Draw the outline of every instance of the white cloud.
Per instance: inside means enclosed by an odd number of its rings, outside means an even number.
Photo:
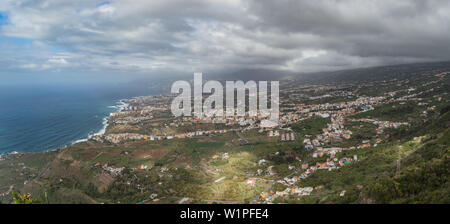
[[[57,64],[68,64],[67,60],[63,58],[52,58],[48,59],[49,64],[50,63]]]
[[[118,0],[102,3],[92,0],[63,1],[59,0],[2,0],[0,4],[0,11],[8,14],[9,24],[1,27],[0,32],[1,36],[29,38],[37,43],[26,47],[20,44],[15,47],[8,46],[3,49],[13,54],[10,58],[0,57],[0,64],[7,64],[9,68],[44,69],[71,69],[114,70],[144,72],[159,70],[201,71],[232,70],[250,68],[280,69],[298,72],[339,69],[413,61],[450,59],[450,3],[446,1],[362,1],[356,0],[334,1],[322,1],[282,0],[278,1],[250,0],[217,1],[207,0],[136,0],[131,3],[127,0]],[[61,51],[66,53],[68,57],[60,56]]]

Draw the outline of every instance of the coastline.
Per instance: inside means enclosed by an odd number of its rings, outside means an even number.
[[[102,121],[103,126],[100,130],[92,134],[89,134],[87,138],[85,138],[77,140],[72,141],[70,145],[68,146],[83,142],[87,141],[94,136],[101,135],[103,135],[106,131],[107,128],[109,124],[109,119],[111,115],[111,112],[109,115],[103,118],[103,123]],[[125,102],[124,101],[128,99],[121,99],[115,103],[118,103],[114,106],[107,106],[110,108],[114,108],[117,110],[113,112],[120,112],[128,108],[129,104],[128,104]]]
[[[134,96],[126,98],[123,98],[117,101],[115,105],[106,106],[109,108],[115,108],[116,110],[112,112],[110,112],[107,116],[103,117],[103,120],[101,129],[97,131],[93,130],[90,134],[88,134],[87,138],[82,138],[75,140],[70,141],[68,144],[60,146],[60,147],[44,149],[40,151],[33,151],[25,152],[17,151],[15,150],[10,152],[4,153],[0,153],[0,159],[6,157],[10,155],[16,155],[32,153],[41,153],[57,151],[67,147],[70,146],[80,143],[85,142],[92,138],[94,136],[101,135],[105,133],[108,127],[109,123],[109,119],[112,113],[119,112],[126,110],[129,106],[130,105],[126,101],[143,97],[161,95],[165,95],[162,93],[158,93],[160,94],[154,94]]]
[[[59,147],[51,149],[46,149],[39,152],[24,152],[14,151],[6,153],[0,153],[0,158],[2,158],[6,157],[10,155],[15,155],[31,153],[41,153],[57,151],[66,147],[70,146],[87,141],[94,136],[101,135],[105,133],[107,128],[109,124],[109,119],[111,115],[112,111],[111,113],[105,117],[103,117],[102,128],[92,134],[88,134],[88,136],[89,137],[71,141],[69,144]],[[117,104],[113,106],[107,106],[110,108],[114,108],[117,110],[113,112],[119,112],[125,110],[130,105],[124,101],[128,100],[129,99],[121,99],[115,103]],[[137,97],[132,97],[135,98]]]

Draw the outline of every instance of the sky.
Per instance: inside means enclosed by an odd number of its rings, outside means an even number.
[[[0,74],[5,82],[18,82],[27,79],[36,81],[64,77],[71,81],[81,76],[100,78],[113,77],[118,79],[133,76],[161,76],[172,73],[191,75],[195,72],[219,73],[248,69],[264,69],[297,73],[338,70],[362,67],[419,62],[450,60],[450,0],[388,0],[313,0],[228,0],[224,1],[202,0],[116,0],[106,1],[84,0],[1,0],[0,5]]]

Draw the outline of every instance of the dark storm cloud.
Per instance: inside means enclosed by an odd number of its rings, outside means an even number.
[[[437,59],[442,57],[448,59],[450,50],[449,46],[450,22],[449,12],[450,6],[448,1],[307,1],[289,0],[273,1],[260,0],[251,2],[249,12],[261,19],[253,25],[253,29],[290,34],[309,34],[317,37],[317,41],[311,40],[311,47],[329,49],[348,55],[367,57],[373,56],[433,58]],[[289,44],[288,48],[295,47],[295,44]],[[303,42],[296,47],[308,43]]]
[[[25,48],[5,46],[14,56],[8,59],[0,59],[12,69],[69,69],[115,70],[144,72],[155,71],[220,71],[246,69],[269,69],[296,72],[305,72],[422,61],[450,60],[450,3],[444,0],[418,1],[380,1],[342,0],[327,1],[277,0],[232,0],[228,1],[196,0],[192,1],[146,0],[133,1],[119,0],[106,2],[85,0],[71,1],[52,0],[42,1],[13,0],[0,2],[0,11],[8,14],[8,24],[1,27],[1,36],[29,38],[34,42]],[[44,54],[29,55],[34,50]]]

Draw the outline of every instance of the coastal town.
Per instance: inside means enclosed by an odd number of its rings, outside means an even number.
[[[208,0],[81,0],[0,0],[0,7],[0,88],[0,205],[7,204],[28,215],[27,209],[39,212],[35,218],[48,217],[33,204],[90,204],[96,207],[120,207],[116,215],[128,218],[143,218],[152,222],[161,219],[168,223],[276,223],[282,217],[300,222],[306,217],[350,220],[363,209],[338,210],[335,205],[392,204],[450,204],[450,1],[440,0],[425,1],[325,0],[314,1],[300,0],[273,1],[243,0],[216,1]],[[433,217],[446,214],[437,210],[402,213],[394,209],[385,209],[378,219]],[[104,220],[105,216],[89,206],[77,206]],[[369,218],[376,214],[369,206],[365,207]],[[121,210],[131,206],[132,216]],[[85,219],[82,213],[63,209]],[[3,216],[20,217],[3,210]],[[45,209],[52,217],[55,209]]]
[[[270,188],[260,193],[258,199],[252,202],[272,203],[274,199],[294,195],[298,197],[307,196],[317,189],[323,189],[322,185],[317,186],[297,187],[296,183],[307,178],[318,170],[332,171],[358,162],[358,155],[340,156],[343,152],[349,152],[379,146],[386,137],[383,130],[396,129],[410,126],[409,122],[386,121],[373,118],[351,118],[356,115],[371,111],[382,106],[397,103],[401,105],[412,102],[424,107],[429,104],[421,96],[433,91],[433,89],[419,90],[411,87],[406,89],[387,92],[380,96],[361,96],[356,92],[336,90],[323,95],[315,96],[308,96],[304,94],[293,94],[299,89],[295,88],[282,90],[282,95],[289,95],[288,100],[283,98],[279,124],[272,124],[260,116],[255,117],[245,116],[217,117],[212,113],[205,113],[200,117],[186,117],[178,118],[167,116],[164,122],[163,130],[157,134],[144,134],[128,132],[122,133],[109,133],[93,136],[92,140],[103,143],[116,144],[121,144],[132,141],[162,141],[176,139],[207,137],[233,132],[242,133],[254,131],[265,134],[269,139],[275,139],[280,142],[301,142],[305,151],[309,152],[310,157],[303,160],[297,158],[300,163],[296,166],[289,164],[288,169],[293,172],[280,180],[272,180],[272,184],[280,184],[286,187],[283,191],[277,191],[273,192]],[[166,95],[154,97],[141,97],[123,101],[121,111],[112,113],[109,119],[114,131],[116,126],[144,123],[164,113],[169,114],[168,103],[173,96]],[[352,138],[353,133],[345,124],[354,123],[366,123],[374,125],[376,135],[369,139],[364,139],[352,145],[341,147],[335,146]],[[293,130],[292,125],[312,118],[319,118],[328,121],[318,134],[304,134]],[[259,169],[245,182],[249,186],[254,187],[257,178],[267,177],[271,178],[279,176],[273,166],[266,166],[267,161],[262,159],[257,163],[266,169]],[[333,97],[344,98],[350,100],[331,103],[301,103],[305,99],[312,101],[325,99]],[[194,131],[184,132],[178,131],[184,127],[194,125],[205,125],[204,129],[198,128]],[[422,118],[426,118],[427,112],[435,110],[435,105],[421,112]],[[435,76],[441,80],[449,73],[442,73]],[[447,94],[434,96],[439,102]],[[225,152],[220,158],[227,160],[229,155]],[[211,128],[208,124],[219,125],[223,128]],[[220,183],[226,177],[220,177],[214,183]],[[439,83],[438,81],[422,84],[422,86]],[[148,169],[147,166],[141,165],[136,169]],[[356,185],[355,189],[362,189],[362,185]],[[345,191],[341,191],[340,197],[345,196]],[[319,89],[329,91],[330,89],[324,87]],[[211,159],[216,159],[220,156],[214,155]],[[245,141],[241,141],[240,145],[245,145]],[[320,160],[313,163],[309,160]],[[173,132],[170,128],[178,130]],[[364,88],[363,84],[358,88]],[[318,87],[313,87],[316,91]]]
[[[399,132],[427,122],[437,116],[439,110],[448,104],[448,92],[441,89],[449,79],[448,72],[431,72],[414,80],[394,79],[388,81],[333,85],[294,85],[290,82],[283,83],[280,92],[280,107],[279,122],[268,121],[266,116],[232,116],[220,117],[204,112],[201,117],[173,116],[170,110],[170,103],[176,95],[172,94],[122,99],[108,118],[105,132],[94,135],[87,140],[48,154],[54,161],[46,165],[44,170],[29,168],[28,161],[10,164],[23,178],[19,184],[7,184],[1,188],[1,197],[6,197],[16,187],[32,190],[48,186],[39,184],[34,180],[46,181],[53,186],[64,186],[73,184],[74,179],[86,186],[83,191],[92,198],[102,195],[118,199],[103,201],[99,198],[95,199],[96,203],[202,203],[286,203],[310,202],[325,194],[333,200],[342,200],[366,190],[367,182],[352,180],[345,188],[318,181],[317,178],[338,172],[345,172],[368,161],[366,153],[375,153],[394,144],[392,136]],[[26,154],[0,156],[0,162],[6,162]],[[129,198],[120,196],[123,190],[134,192]],[[72,174],[81,172],[89,179],[82,180]],[[378,86],[386,86],[387,91],[377,92]],[[396,161],[396,169],[400,169],[400,163]],[[419,144],[420,139],[409,144]]]

